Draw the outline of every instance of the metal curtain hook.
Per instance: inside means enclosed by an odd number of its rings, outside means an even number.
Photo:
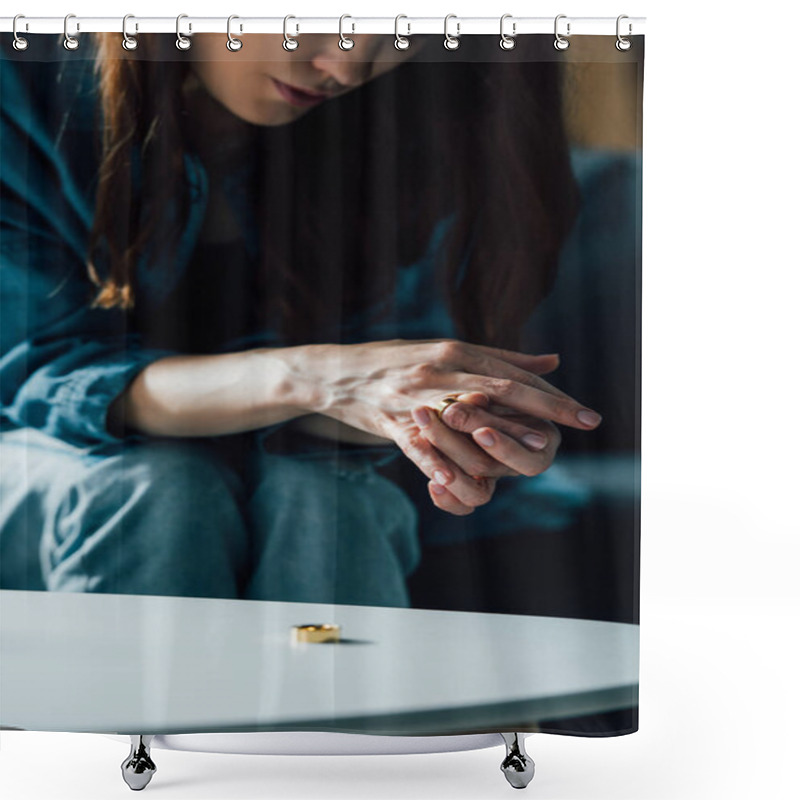
[[[504,23],[507,18],[510,18],[514,15],[508,14],[503,14],[500,20],[500,40],[499,44],[502,50],[509,50],[514,48],[516,43],[514,38],[516,35],[516,21],[512,22],[512,33],[510,36],[504,32]]]
[[[232,15],[228,17],[227,26],[227,35],[228,39],[226,45],[227,49],[232,52],[238,52],[243,46],[242,40],[232,36],[231,29],[231,21],[240,18],[236,15]],[[243,27],[240,23],[240,33],[243,29]]]
[[[12,24],[13,40],[12,45],[16,51],[23,51],[27,49],[30,44],[26,38],[19,36],[17,29],[18,20],[25,19],[24,15],[19,14],[14,16]],[[26,32],[28,29],[28,25],[26,22],[25,26]]]
[[[288,51],[293,51],[297,49],[299,45],[299,43],[297,39],[289,35],[287,27],[289,19],[297,19],[292,15],[288,15],[284,17],[283,36],[284,34],[283,48]],[[299,26],[297,26],[297,30],[299,33]]]
[[[621,35],[621,20],[630,18],[626,15],[620,15],[617,19],[616,30],[617,40],[615,44],[616,48],[620,51],[627,51],[631,46],[631,41]],[[632,24],[628,22],[628,35],[632,35]]]
[[[191,40],[180,32],[181,19],[188,18],[188,14],[179,14],[176,19],[176,46],[179,50],[186,51],[191,47]],[[191,23],[189,23],[189,30],[191,33]]]
[[[407,37],[411,35],[410,23],[407,23],[407,32],[406,37],[400,35],[399,30],[399,19],[408,17],[404,14],[396,15],[395,22],[395,40],[394,45],[397,50],[406,50],[410,45],[410,41]]]
[[[68,29],[69,20],[77,16],[74,14],[67,14],[64,19],[64,37],[63,46],[68,50],[73,51],[77,49],[79,45],[78,39],[70,35]],[[76,30],[79,31],[79,23],[76,23]]]
[[[130,36],[127,32],[127,21],[130,19],[135,19],[134,15],[130,14],[126,14],[123,18],[122,27],[122,46],[125,50],[130,51],[135,50],[138,46],[138,41],[134,36]],[[135,25],[135,30],[138,31],[138,22]]]
[[[345,36],[343,32],[343,23],[346,18],[353,19],[349,14],[345,14],[340,17],[339,24],[339,37],[340,35],[339,46],[341,50],[351,50],[354,46],[355,43],[353,39]],[[352,32],[355,33],[355,23],[352,23]]]
[[[562,51],[569,47],[569,40],[559,33],[558,26],[559,28],[559,20],[568,18],[565,14],[560,14],[555,17],[554,28],[554,33],[555,37],[554,44],[555,49]],[[567,38],[571,32],[570,27],[571,27],[569,22],[567,22],[566,31]]]
[[[457,18],[457,14],[449,14],[445,16],[444,25],[444,47],[449,50],[456,50],[460,45],[459,34],[460,36],[460,21],[457,21],[456,26],[456,35],[454,36],[448,33],[448,23],[451,18]]]

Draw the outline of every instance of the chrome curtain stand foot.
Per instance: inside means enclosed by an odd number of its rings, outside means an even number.
[[[535,764],[525,751],[523,734],[517,733],[502,733],[506,748],[506,756],[500,767],[510,785],[518,789],[524,789],[534,777]]]
[[[144,789],[149,783],[157,768],[150,756],[150,745],[154,737],[153,735],[130,735],[131,743],[131,749],[129,755],[121,765],[122,775],[127,785],[133,790],[138,791]]]

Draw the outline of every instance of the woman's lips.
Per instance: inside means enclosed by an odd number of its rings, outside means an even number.
[[[300,107],[308,107],[316,105],[326,99],[328,95],[320,93],[311,92],[290,86],[272,77],[272,79],[279,93],[288,103]]]

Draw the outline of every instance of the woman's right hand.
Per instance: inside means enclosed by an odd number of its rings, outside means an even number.
[[[411,410],[422,405],[433,407],[447,395],[481,393],[490,399],[478,425],[492,425],[500,430],[510,431],[511,422],[503,421],[510,411],[584,430],[593,430],[601,422],[598,415],[546,381],[536,373],[552,370],[552,358],[448,339],[418,340],[395,339],[346,345],[322,344],[286,349],[282,353],[292,379],[303,385],[305,398],[301,405],[308,411],[324,415],[366,432],[395,442],[426,476],[432,479],[437,470],[451,471],[448,460],[441,456],[421,432]],[[525,431],[517,423],[512,436]]]

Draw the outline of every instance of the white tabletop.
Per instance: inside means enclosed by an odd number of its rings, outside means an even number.
[[[32,730],[133,734],[296,730],[405,735],[446,734],[514,730],[514,722],[527,724],[634,706],[638,703],[639,626],[630,624],[551,617],[344,605],[150,596],[2,590],[0,594],[0,726]],[[292,625],[334,622],[342,627],[340,643],[293,644]]]

